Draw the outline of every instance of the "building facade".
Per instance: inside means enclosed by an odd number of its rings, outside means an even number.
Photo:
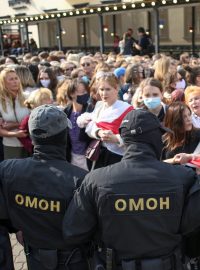
[[[155,24],[154,7],[150,8],[144,8],[128,10],[124,10],[116,12],[114,11],[100,14],[83,14],[79,16],[63,17],[58,17],[52,18],[51,15],[53,14],[70,10],[75,11],[77,8],[87,6],[100,6],[101,2],[97,1],[76,1],[72,0],[68,1],[62,0],[57,1],[53,0],[1,0],[1,4],[0,19],[5,20],[10,23],[2,23],[1,27],[4,41],[8,40],[10,42],[16,38],[20,38],[22,43],[26,42],[27,37],[35,40],[39,48],[55,48],[62,44],[62,47],[66,49],[77,49],[98,48],[100,44],[101,27],[103,27],[103,35],[105,47],[113,48],[114,36],[118,35],[121,39],[123,34],[128,28],[132,28],[134,31],[133,37],[137,38],[136,29],[141,26],[145,28],[147,32],[151,35],[153,40],[155,35]],[[166,46],[172,47],[177,46],[189,48],[191,46],[193,33],[195,30],[195,44],[197,47],[197,52],[200,44],[200,17],[197,15],[200,14],[200,3],[184,5],[159,6],[158,10],[159,38],[161,47]],[[16,20],[17,17],[25,19],[19,19],[17,23],[12,23],[12,17]],[[33,19],[25,22],[26,16],[33,16]],[[50,19],[39,20],[47,14]]]

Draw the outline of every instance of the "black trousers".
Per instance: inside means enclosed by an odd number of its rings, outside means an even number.
[[[0,269],[5,270],[14,270],[13,259],[12,254],[12,250],[10,242],[9,235],[6,229],[5,228],[0,226]]]
[[[78,249],[70,251],[69,252],[65,251],[48,250],[32,248],[26,245],[25,246],[25,252],[28,253],[27,257],[28,270],[89,270],[87,261],[86,259]]]

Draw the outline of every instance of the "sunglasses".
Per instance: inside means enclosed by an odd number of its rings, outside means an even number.
[[[90,66],[90,63],[84,63],[82,64],[80,65],[82,66]]]

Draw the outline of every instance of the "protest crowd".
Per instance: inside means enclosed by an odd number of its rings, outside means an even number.
[[[192,207],[196,217],[200,212],[185,201],[193,185],[198,195],[196,184],[200,168],[200,80],[200,58],[193,56],[186,52],[181,53],[178,59],[163,53],[154,54],[152,42],[142,27],[138,27],[138,39],[133,37],[133,31],[129,28],[118,45],[118,51],[103,54],[98,51],[94,54],[81,52],[45,51],[38,52],[37,47],[33,52],[20,55],[9,55],[0,58],[0,197],[2,197],[0,211],[0,270],[13,270],[12,252],[9,241],[8,233],[16,233],[19,242],[24,246],[29,269],[36,270],[54,269],[137,270],[200,269],[198,234],[184,240],[193,231],[198,232],[198,225],[190,229],[188,223],[192,222],[188,216]],[[142,222],[149,224],[151,215],[146,212],[151,210],[157,211],[153,216],[161,228],[153,230],[148,236],[131,238],[132,227],[124,227],[122,220],[128,220],[129,212],[133,207],[146,213],[141,217],[133,215],[133,230],[147,231]],[[129,146],[132,134],[135,138],[134,145],[146,144],[155,150],[155,160],[147,172],[148,163],[142,168],[143,161],[148,157],[147,150],[142,147],[143,157],[139,163],[138,158],[139,152],[137,147]],[[166,205],[167,199],[176,201],[172,214],[162,212],[169,230],[163,237],[162,232],[167,229],[159,218],[159,211],[154,206],[160,200],[160,209]],[[131,173],[143,179],[145,170],[150,179],[150,185],[155,186],[151,190],[151,201],[141,195],[150,192],[142,179],[140,184],[127,182]],[[127,190],[133,190],[131,194],[140,194],[138,203],[125,196],[127,192],[122,183],[114,188],[111,183],[107,188],[106,178],[113,182],[117,174],[122,181],[122,171]],[[161,192],[158,188],[158,178],[167,177],[168,174],[177,181],[175,193],[172,182],[167,185],[163,179]],[[132,153],[136,153],[131,166],[128,162],[126,168],[120,166]],[[124,229],[130,228],[124,240],[120,235]],[[167,128],[160,136],[152,130]],[[135,246],[136,251],[129,248],[129,237]],[[120,217],[109,208],[115,202],[115,209]],[[131,135],[128,135],[131,125],[135,125]],[[143,120],[145,132],[150,132],[148,137],[143,134]],[[184,182],[183,193],[179,178]],[[113,194],[124,194],[116,199]],[[171,217],[176,215],[177,225]],[[165,244],[161,245],[156,236]],[[143,244],[149,236],[148,244]],[[162,267],[157,257],[162,259]],[[97,221],[92,213],[98,216]],[[102,194],[107,194],[106,200]],[[77,223],[81,228],[79,233]],[[177,257],[181,257],[179,264]],[[72,198],[77,189],[77,194]]]

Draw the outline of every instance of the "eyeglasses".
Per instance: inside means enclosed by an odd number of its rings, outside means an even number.
[[[81,66],[90,66],[90,63],[82,63]]]

